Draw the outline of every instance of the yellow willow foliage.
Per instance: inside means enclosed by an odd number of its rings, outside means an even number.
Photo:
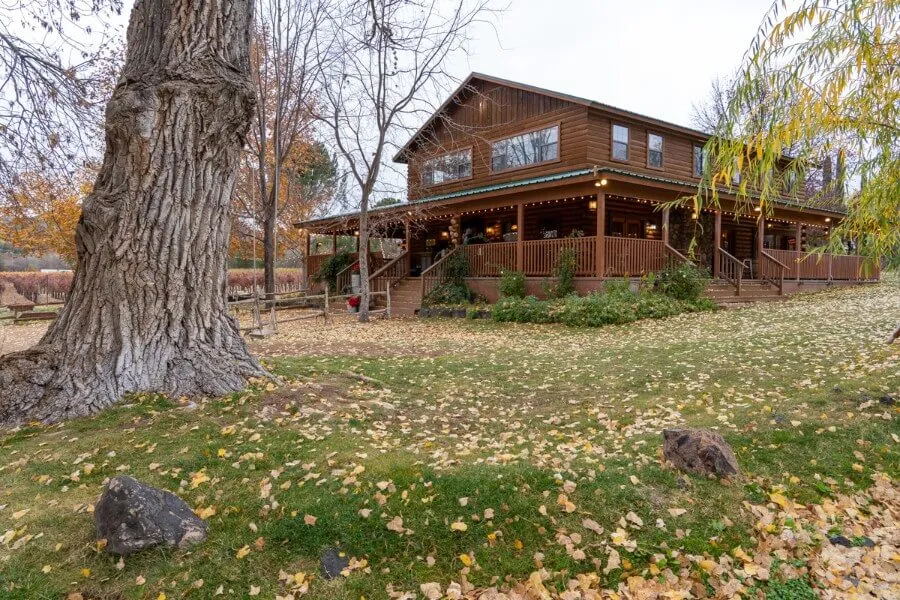
[[[760,204],[765,215],[774,203],[791,195],[792,182],[801,182],[822,165],[823,157],[840,154],[844,177],[832,188],[809,189],[797,199],[813,205],[824,200],[843,202],[849,214],[833,230],[831,251],[839,250],[842,240],[855,239],[862,254],[883,258],[896,267],[900,263],[900,67],[900,0],[806,0],[790,12],[785,1],[774,3],[742,63],[727,114],[707,146],[710,167],[693,200],[695,206],[717,206],[722,192],[737,197],[740,211]],[[740,186],[732,184],[732,173],[738,167],[742,174]]]
[[[27,172],[19,175],[16,184],[7,198],[0,201],[0,238],[26,253],[39,256],[53,251],[73,266],[76,260],[75,230],[81,215],[82,200],[91,191],[93,176],[84,172],[71,181],[56,179],[38,172]]]

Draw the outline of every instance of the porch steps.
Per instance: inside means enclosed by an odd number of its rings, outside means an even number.
[[[415,311],[421,308],[422,299],[421,294],[421,279],[418,277],[406,277],[394,286],[391,290],[391,316],[411,316],[415,315]]]
[[[707,296],[721,306],[728,308],[759,302],[767,302],[784,300],[788,297],[780,295],[776,287],[766,282],[749,280],[742,282],[741,293],[738,297],[735,287],[730,283],[717,281],[710,284],[706,291]]]

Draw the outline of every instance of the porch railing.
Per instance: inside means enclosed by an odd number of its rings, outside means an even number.
[[[421,273],[421,298],[424,300],[426,296],[434,290],[443,280],[445,276],[448,263],[447,260],[453,255],[459,252],[463,251],[463,247],[456,247]]]
[[[789,269],[786,265],[778,260],[766,251],[763,251],[758,262],[758,270],[760,278],[768,282],[778,288],[779,294],[783,294],[785,273]]]
[[[666,255],[665,245],[663,241],[620,237],[605,237],[606,271],[606,276],[625,276],[638,277],[648,273],[661,271],[665,267]]]
[[[392,285],[409,274],[410,270],[410,259],[408,251],[403,253],[387,263],[371,275],[369,279],[369,286],[370,292],[387,292]]]
[[[524,271],[527,276],[547,276],[551,275],[559,262],[560,255],[564,249],[571,249],[575,251],[576,257],[576,276],[595,276],[596,252],[596,237],[573,237],[539,240],[531,240],[523,241],[524,259]]]
[[[492,243],[469,245],[463,247],[468,260],[470,277],[498,277],[503,269],[512,270],[516,269],[516,242],[500,242]]]
[[[737,295],[740,295],[742,286],[744,263],[720,247],[718,250],[720,258],[720,276],[727,281],[736,287]]]
[[[880,275],[877,262],[869,273],[864,270],[866,258],[858,255],[837,255],[828,253],[802,252],[787,250],[781,250],[767,249],[765,252],[785,265],[785,277],[790,278],[808,280],[848,280],[852,281],[869,280],[877,280]]]

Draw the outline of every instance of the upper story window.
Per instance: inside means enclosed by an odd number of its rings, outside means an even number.
[[[698,145],[693,145],[693,175],[696,177],[701,177],[706,173],[708,166],[708,154],[704,146]]]
[[[660,135],[652,133],[648,133],[648,166],[655,168],[663,168],[663,137]]]
[[[422,172],[422,183],[426,186],[437,185],[451,181],[470,177],[472,173],[472,149],[461,150],[428,160],[424,164]]]
[[[612,158],[618,160],[627,161],[629,152],[629,130],[626,126],[614,124],[612,130]]]
[[[492,171],[500,171],[555,160],[559,157],[559,126],[553,126],[544,129],[533,131],[497,141],[492,143]]]
[[[734,165],[732,176],[732,184],[736,185],[740,184],[742,175],[741,174],[739,161],[735,158]]]

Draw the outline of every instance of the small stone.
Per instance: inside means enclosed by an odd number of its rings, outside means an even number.
[[[896,403],[895,399],[891,396],[889,395],[885,395],[881,397],[880,396],[879,401],[880,403],[887,406],[892,406]]]
[[[701,475],[713,475],[717,477],[731,477],[740,475],[740,469],[733,451],[727,442],[717,433],[710,430],[700,429],[668,429],[663,431],[664,445],[663,451],[665,459],[681,470]]]
[[[850,539],[844,536],[839,535],[829,537],[829,541],[834,545],[841,546],[849,548],[853,545]]]
[[[350,563],[349,558],[344,555],[337,547],[329,547],[324,550],[320,557],[320,566],[323,579],[330,580],[340,576],[342,571],[348,567]]]
[[[119,475],[109,481],[94,509],[94,518],[97,538],[106,540],[105,551],[119,555],[128,555],[141,550],[161,545],[171,548],[183,548],[203,541],[207,535],[208,524],[198,517],[185,502],[170,492],[143,484],[128,476]]]
[[[836,384],[833,388],[833,392],[837,393],[841,393],[842,391],[841,387],[837,385]]]
[[[783,423],[784,419],[784,417],[780,415],[776,415],[774,418],[774,420],[776,424],[780,424]]]

